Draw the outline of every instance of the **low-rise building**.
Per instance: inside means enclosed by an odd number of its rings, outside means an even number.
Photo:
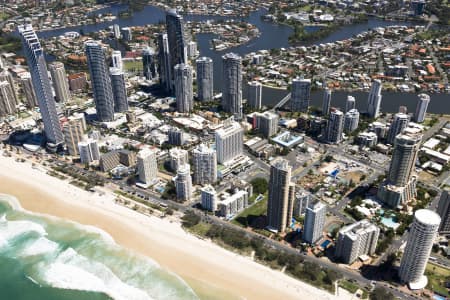
[[[99,164],[101,172],[107,172],[111,170],[119,165],[123,165],[128,167],[136,165],[136,155],[134,152],[127,150],[115,150],[104,154],[100,156],[100,164]]]
[[[233,216],[237,214],[248,206],[248,193],[243,190],[236,190],[234,194],[231,195],[227,193],[222,194],[218,204],[219,215],[227,218]]]

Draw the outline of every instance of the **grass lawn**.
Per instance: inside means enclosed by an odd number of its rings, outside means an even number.
[[[125,60],[123,61],[124,65],[124,69],[127,71],[136,71],[143,70],[143,66],[142,61]]]
[[[0,20],[7,20],[10,16],[8,13],[0,11]]]
[[[338,286],[343,288],[350,292],[350,293],[354,293],[353,294],[358,290],[359,286],[349,281],[344,279],[339,281]]]
[[[266,192],[263,199],[251,206],[247,208],[232,220],[232,224],[233,223],[240,226],[246,226],[244,219],[248,220],[255,217],[259,217],[261,215],[265,215],[267,211],[267,204],[268,198]]]
[[[448,291],[445,287],[445,282],[450,279],[450,270],[440,266],[429,263],[428,264],[426,268],[426,274],[428,278],[428,283],[427,287],[431,290],[435,291],[440,294],[447,297],[450,297],[450,293]]]
[[[206,223],[202,222],[201,222],[196,225],[193,225],[195,226],[189,228],[189,232],[190,231],[195,234],[202,236],[205,236],[208,231],[211,227],[211,224]]]

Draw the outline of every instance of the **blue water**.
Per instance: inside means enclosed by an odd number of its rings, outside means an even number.
[[[400,224],[395,222],[393,218],[394,217],[388,217],[390,218],[384,217],[382,217],[381,222],[381,223],[390,228],[396,229]]]
[[[252,52],[290,47],[288,40],[293,31],[290,27],[276,24],[262,20],[261,17],[268,12],[264,9],[259,9],[248,16],[240,19],[255,25],[261,33],[260,37],[240,46],[220,52],[210,50],[210,41],[217,36],[213,34],[198,34],[196,38],[201,56],[207,56],[212,58],[214,63],[214,90],[220,92],[222,88],[222,55],[227,52],[234,52],[243,56]],[[141,11],[137,12],[130,18],[119,18],[113,21],[81,26],[38,32],[39,37],[48,38],[61,35],[68,31],[78,31],[82,30],[87,33],[104,29],[113,24],[118,24],[122,27],[127,26],[140,26],[148,24],[156,24],[165,21],[165,13],[163,9],[153,6],[147,6]],[[313,44],[326,43],[346,39],[373,28],[395,25],[413,25],[415,23],[399,21],[387,21],[374,18],[369,18],[368,22],[343,26],[335,32],[323,39],[317,41]],[[383,92],[383,97],[381,108],[383,112],[397,112],[400,105],[406,106],[410,112],[414,111],[417,100],[416,94],[393,92]],[[361,111],[365,111],[367,107],[368,92],[333,92],[331,106],[344,108],[347,95],[353,95],[356,99],[356,107]],[[450,113],[450,98],[448,94],[432,94],[430,103],[428,107],[428,113]],[[262,100],[264,105],[272,106],[286,96],[287,91],[263,87]],[[207,20],[228,19],[232,17],[193,15],[185,15],[185,21],[200,21]],[[113,5],[94,13],[110,13],[117,16],[120,11],[127,9],[127,5]],[[311,94],[311,106],[322,107],[322,91],[316,91]],[[242,96],[246,97],[247,88],[244,83]],[[318,29],[311,27],[306,30],[313,31]],[[313,43],[304,43],[308,46]]]
[[[193,290],[177,276],[160,267],[155,261],[135,254],[117,245],[106,233],[94,228],[52,217],[38,216],[12,207],[18,207],[16,199],[0,194],[0,299],[10,300],[23,299],[54,300],[91,299],[96,300],[111,299],[128,300],[161,299],[198,299]]]

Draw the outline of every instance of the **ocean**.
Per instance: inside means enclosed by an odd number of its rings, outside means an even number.
[[[164,269],[151,259],[134,253],[116,244],[108,234],[94,227],[87,226],[53,217],[34,214],[21,209],[16,198],[0,194],[0,299],[26,300],[30,299],[63,300],[92,300],[115,299],[125,300],[144,299],[199,299],[194,291],[177,275]]]

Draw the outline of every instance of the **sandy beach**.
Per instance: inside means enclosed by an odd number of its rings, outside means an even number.
[[[224,249],[211,242],[199,239],[185,232],[178,223],[163,219],[145,216],[115,203],[113,194],[109,193],[102,195],[81,190],[68,183],[47,175],[44,170],[33,169],[30,162],[21,163],[0,154],[0,193],[16,196],[24,209],[37,213],[46,214],[97,227],[107,232],[118,244],[155,260],[163,267],[174,272],[184,279],[202,299],[348,299],[352,297],[346,292],[341,290],[339,298],[335,296],[255,262],[248,258]]]

